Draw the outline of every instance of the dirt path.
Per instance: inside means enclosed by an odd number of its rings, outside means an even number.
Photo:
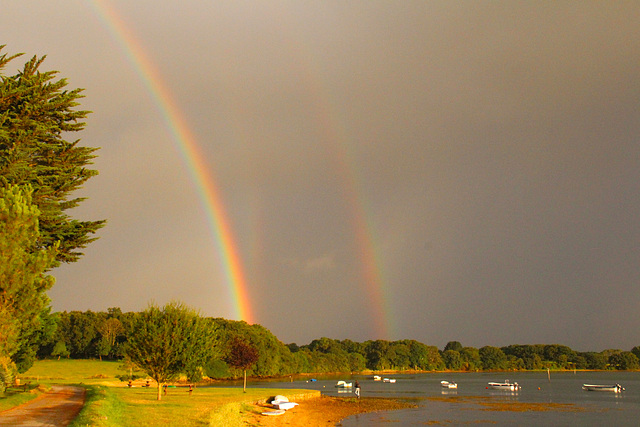
[[[51,391],[32,401],[20,406],[4,412],[0,413],[0,426],[32,427],[53,426],[67,426],[77,415],[83,406],[85,397],[85,389],[81,387],[65,386],[53,386]]]

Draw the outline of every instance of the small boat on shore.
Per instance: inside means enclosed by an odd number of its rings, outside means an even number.
[[[451,389],[457,389],[458,386],[457,383],[443,380],[442,382],[441,380],[441,387]]]
[[[273,407],[276,409],[284,410],[288,410],[293,408],[299,405],[298,403],[294,402],[282,402],[278,403],[272,403]]]
[[[606,385],[583,384],[583,390],[590,391],[601,391],[619,393],[626,390],[619,384],[609,385],[607,385]]]
[[[352,383],[348,383],[344,381],[341,380],[340,382],[339,380],[335,386],[335,387],[340,388],[352,388],[353,386],[353,384]]]
[[[270,402],[273,407],[278,410],[286,410],[291,409],[298,405],[298,403],[292,402],[290,402],[286,396],[280,395],[278,395]]]
[[[521,389],[521,386],[516,382],[512,383],[508,381],[510,380],[504,380],[506,381],[501,383],[495,382],[489,382],[487,388],[490,389],[500,390],[507,391],[517,391]]]

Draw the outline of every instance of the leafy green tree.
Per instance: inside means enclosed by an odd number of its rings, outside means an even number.
[[[103,356],[109,356],[112,352],[115,346],[118,335],[124,331],[124,328],[120,320],[114,317],[110,317],[102,320],[98,325],[97,329],[101,337],[98,343],[98,354],[101,360]]]
[[[511,345],[506,347],[502,347],[501,350],[508,356],[512,356],[518,359],[521,359],[525,369],[532,370],[544,368],[542,358],[544,354],[544,346],[540,345]]]
[[[0,392],[5,392],[7,387],[11,385],[14,381],[16,376],[17,369],[15,364],[10,357],[6,356],[0,356]]]
[[[577,353],[567,346],[555,344],[544,346],[544,356],[545,360],[552,362],[560,369],[565,369],[570,366],[570,363],[574,361],[577,355]]]
[[[210,378],[230,378],[232,375],[230,371],[229,365],[220,359],[211,359],[205,364],[204,369],[205,374]]]
[[[431,370],[444,370],[445,366],[444,360],[443,360],[437,347],[435,346],[429,346],[425,345],[425,350],[426,354],[425,363],[424,369]]]
[[[137,317],[129,336],[126,353],[130,360],[147,373],[157,384],[157,400],[161,400],[161,388],[163,384],[174,379],[181,373],[194,366],[204,366],[208,355],[215,342],[214,332],[204,320],[193,310],[178,302],[172,302],[161,308],[151,305]]]
[[[460,342],[456,341],[449,341],[445,346],[443,350],[443,352],[445,352],[449,350],[460,352],[460,351],[463,347]]]
[[[19,329],[19,325],[10,307],[4,304],[0,304],[0,357],[8,357],[16,353],[18,347]]]
[[[350,362],[348,353],[344,349],[340,341],[322,337],[323,338],[313,340],[309,345],[305,346],[313,355],[312,359],[314,364],[314,370],[317,369],[317,372],[346,372],[350,371]]]
[[[365,347],[367,363],[367,368],[373,370],[381,370],[390,369],[390,363],[387,356],[390,343],[384,340],[374,340],[365,342],[366,347]]]
[[[70,354],[67,348],[65,343],[62,341],[58,341],[54,346],[52,352],[51,351],[51,356],[57,357],[58,361],[61,357],[69,357]]]
[[[55,260],[57,245],[46,248],[38,249],[39,231],[38,223],[39,209],[32,203],[32,190],[28,185],[23,188],[13,185],[0,188],[0,332],[2,356],[11,357],[20,372],[26,371],[32,364],[36,354],[38,332],[42,326],[41,318],[49,302],[46,292],[54,283],[54,278],[44,273]]]
[[[74,311],[68,313],[69,321],[69,328],[67,332],[67,337],[68,341],[65,341],[72,357],[77,358],[85,358],[94,357],[98,352],[95,347],[99,339],[99,334],[97,330],[99,319],[98,314],[89,310],[84,312]]]
[[[483,369],[488,370],[497,370],[506,368],[507,358],[503,351],[499,348],[491,346],[485,346],[479,349],[479,353],[482,364]]]
[[[310,373],[315,371],[312,369],[310,352],[306,349],[301,349],[293,354],[292,368],[290,372],[303,373]],[[366,359],[365,361],[365,367],[366,365]]]
[[[451,350],[444,351],[442,356],[447,368],[451,370],[457,371],[462,369],[463,365],[463,360],[461,356],[459,351]]]
[[[506,355],[507,360],[506,361],[506,368],[510,370],[524,370],[525,368],[525,364],[523,360],[523,359],[516,357],[512,355]]]
[[[428,361],[432,356],[432,352],[428,346],[415,340],[404,340],[409,349],[409,365],[414,369],[428,369]]]
[[[45,357],[50,355],[57,340],[58,318],[57,313],[51,313],[51,307],[48,306],[40,312],[40,327],[36,339],[34,340],[36,344],[34,347],[37,357]]]
[[[358,372],[364,370],[366,367],[366,361],[363,355],[359,353],[353,352],[348,354],[349,372]]]
[[[205,354],[201,354],[199,358],[191,359],[187,360],[184,370],[188,381],[195,383],[201,381],[206,371],[208,362],[211,360],[220,357],[221,351],[217,334],[217,330],[218,326],[214,319],[210,318],[203,318],[201,321],[201,327],[206,329],[211,336],[211,346],[207,348]]]
[[[84,198],[70,198],[72,193],[98,172],[87,168],[92,162],[96,149],[79,146],[77,141],[69,142],[62,137],[65,133],[81,131],[85,125],[82,121],[88,115],[88,111],[75,111],[82,89],[66,90],[67,79],[56,79],[57,71],[39,71],[45,58],[34,57],[26,63],[21,71],[12,76],[5,76],[2,72],[9,62],[20,55],[8,56],[4,53],[0,58],[0,186],[5,187],[11,184],[23,186],[30,184],[33,189],[33,203],[40,210],[39,231],[36,244],[29,247],[35,251],[45,248],[56,248],[56,262],[74,262],[83,254],[77,250],[85,247],[96,238],[90,236],[104,225],[104,221],[80,221],[70,218],[66,212],[80,204]]]
[[[638,358],[634,353],[627,351],[621,351],[621,352],[613,354],[609,357],[609,365],[617,370],[635,370],[640,368],[640,362]]]
[[[604,355],[603,353],[591,352],[584,352],[584,353],[579,354],[585,358],[586,364],[585,368],[593,370],[603,370],[607,368],[608,360],[609,356]]]
[[[358,354],[364,355],[365,351],[364,350],[364,344],[362,343],[352,341],[348,339],[340,341],[340,342],[342,349],[348,353],[360,353]]]
[[[524,359],[523,360],[526,369],[529,370],[538,370],[543,368],[543,362],[541,358],[538,354],[532,354],[532,355]]]
[[[248,369],[258,361],[259,355],[256,347],[235,336],[229,344],[229,351],[225,358],[225,362],[234,368],[243,370],[243,375],[244,379],[243,384],[243,392],[246,392],[246,380],[247,376],[246,373]]]
[[[289,348],[280,341],[269,330],[258,324],[250,325],[243,321],[232,321],[224,319],[214,319],[215,323],[219,326],[218,335],[218,340],[223,343],[231,342],[235,337],[239,337],[254,346],[258,351],[259,357],[257,362],[248,370],[248,374],[252,375],[265,376],[284,375],[294,373],[294,358]],[[212,357],[219,357],[218,355],[212,354]],[[231,369],[232,377],[235,372]]]
[[[403,370],[408,368],[411,366],[410,349],[408,344],[404,341],[395,341],[390,344],[387,357],[392,367],[399,370]]]

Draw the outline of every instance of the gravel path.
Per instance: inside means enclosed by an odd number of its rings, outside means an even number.
[[[4,412],[0,413],[0,426],[31,427],[54,426],[67,426],[78,414],[84,404],[85,396],[85,389],[81,387],[65,386],[53,386],[51,391],[32,401],[20,406]]]

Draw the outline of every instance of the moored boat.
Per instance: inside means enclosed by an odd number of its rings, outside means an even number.
[[[443,380],[442,382],[441,380],[441,387],[451,389],[457,389],[457,383]]]
[[[352,388],[353,384],[352,383],[348,383],[344,381],[341,380],[340,382],[339,380],[335,386],[335,387],[340,388]]]
[[[390,383],[395,383],[396,381],[396,379],[385,378],[384,377],[383,382]]]
[[[583,390],[590,391],[603,391],[610,392],[619,393],[626,390],[619,384],[609,385],[607,385],[606,385],[583,384]]]
[[[508,381],[510,380],[504,380],[506,381],[501,383],[497,382],[489,382],[487,388],[498,390],[511,391],[517,391],[521,389],[521,386],[516,382],[512,383]]]
[[[374,381],[381,381],[382,378],[380,376],[376,375],[374,375],[373,378]]]

